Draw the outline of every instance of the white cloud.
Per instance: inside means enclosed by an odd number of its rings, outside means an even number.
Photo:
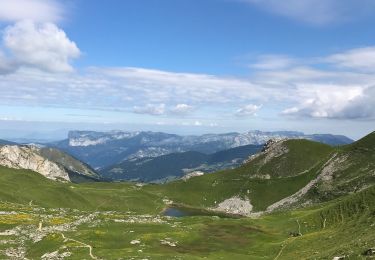
[[[141,114],[146,114],[159,116],[160,115],[168,114],[181,115],[185,115],[189,113],[193,110],[193,106],[192,106],[185,104],[178,104],[175,106],[171,106],[167,107],[164,103],[160,104],[148,104],[141,106],[134,106],[133,111],[134,113]]]
[[[288,68],[295,64],[296,62],[295,60],[287,56],[283,55],[263,55],[258,57],[256,63],[251,64],[250,67],[256,69],[264,70],[268,70],[283,69]]]
[[[176,114],[195,112],[184,119],[190,119],[191,125],[197,120],[206,124],[203,119],[226,120],[235,116],[253,116],[260,108],[260,103],[266,108],[261,115],[268,118],[276,118],[284,110],[283,115],[303,117],[352,119],[357,118],[373,120],[370,107],[374,107],[374,92],[371,86],[375,86],[375,74],[357,69],[345,70],[339,69],[335,66],[321,66],[321,62],[327,65],[327,57],[313,58],[304,64],[297,62],[289,67],[256,71],[248,78],[225,77],[203,74],[183,73],[137,68],[92,68],[82,73],[63,74],[37,70],[26,67],[22,67],[14,73],[0,75],[0,105],[24,105],[53,106],[75,108],[95,109],[153,115],[163,115],[163,118],[170,117],[176,119]],[[236,112],[233,108],[239,108]]]
[[[71,60],[80,57],[80,51],[74,42],[71,41],[64,32],[55,25],[51,23],[36,24],[31,21],[22,21],[15,24],[16,25],[9,26],[5,29],[3,39],[4,45],[11,54],[12,55],[11,59],[20,66],[27,66],[39,68],[39,69],[52,72],[69,72],[73,71],[73,67],[70,64]]]
[[[320,86],[311,86],[307,89],[301,91],[300,96],[305,97],[299,105],[287,109],[283,111],[283,115],[290,115],[300,117],[323,118],[348,119],[365,118],[374,118],[375,114],[375,110],[373,109],[375,106],[375,87],[364,88],[359,86],[355,87],[329,86],[318,85]]]
[[[281,0],[240,0],[252,4],[272,13],[311,24],[317,25],[321,25],[359,18],[372,13],[369,11],[374,11],[375,7],[375,2],[371,0]]]
[[[163,115],[165,112],[165,104],[157,104],[159,105],[152,104],[148,104],[142,107],[136,106],[135,106],[133,111],[135,112],[133,113],[141,114],[158,115]]]
[[[62,19],[63,13],[63,9],[61,5],[57,1],[53,0],[0,0],[0,21],[12,22],[16,22],[22,20],[31,20],[37,22],[56,22]]]
[[[170,112],[174,114],[183,115],[191,112],[194,108],[195,107],[185,104],[177,104],[176,106],[171,109],[170,108]]]
[[[143,96],[150,103],[177,103],[184,104],[188,103],[192,105],[200,104],[221,103],[229,103],[235,101],[237,103],[257,99],[272,95],[283,94],[279,91],[274,89],[260,88],[249,80],[236,78],[222,77],[205,74],[181,73],[139,68],[131,68],[93,68],[91,72],[98,75],[99,74],[116,82],[126,88],[128,93],[132,93]]]
[[[335,54],[330,56],[325,59],[326,62],[331,63],[339,67],[352,69],[356,69],[365,71],[374,72],[375,70],[375,46],[360,48],[354,49],[341,53]]]
[[[0,50],[0,75],[3,74],[7,74],[13,72],[16,68],[17,67],[15,63],[11,60],[9,60]]]
[[[263,106],[261,105],[259,105],[249,104],[237,110],[235,113],[236,116],[241,117],[256,116],[257,111]]]

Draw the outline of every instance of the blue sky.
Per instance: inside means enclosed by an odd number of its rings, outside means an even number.
[[[357,138],[375,129],[375,3],[371,0],[170,0],[114,0],[104,1],[82,0],[0,0],[0,138],[26,136],[36,132],[44,133],[58,133],[53,137],[60,138],[69,129],[109,130],[109,129],[166,131],[187,134],[254,130],[297,130],[309,133],[335,133]]]

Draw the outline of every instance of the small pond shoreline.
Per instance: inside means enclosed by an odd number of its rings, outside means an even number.
[[[217,211],[207,209],[190,207],[182,204],[176,204],[174,203],[169,205],[162,210],[161,214],[165,216],[176,217],[186,217],[203,216],[212,217],[227,218],[236,219],[245,218],[245,216]]]

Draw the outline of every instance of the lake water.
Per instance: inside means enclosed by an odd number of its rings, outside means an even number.
[[[205,210],[199,209],[195,209],[179,207],[170,207],[165,210],[164,210],[163,214],[166,216],[177,217],[198,216],[216,216],[222,218],[238,218],[238,216],[236,216],[228,214],[216,212]]]
[[[192,216],[191,215],[189,212],[182,210],[184,209],[174,208],[168,208],[164,211],[164,215],[166,216],[177,217]]]

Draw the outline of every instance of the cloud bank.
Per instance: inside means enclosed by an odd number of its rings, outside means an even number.
[[[64,11],[62,6],[58,2],[54,0],[0,0],[0,21],[12,22],[16,22],[22,20],[30,20],[36,22],[57,22],[62,20]]]
[[[314,25],[323,25],[340,22],[353,19],[357,19],[364,16],[369,15],[375,10],[375,2],[371,0],[294,0],[239,0],[251,4],[271,13]]]
[[[255,116],[261,109],[265,111],[278,110],[271,117],[281,116],[300,118],[353,119],[374,120],[375,94],[375,46],[369,46],[333,53],[324,57],[313,57],[306,59],[277,54],[269,54],[261,55],[250,64],[251,76],[245,77],[235,77],[131,67],[92,67],[84,69],[80,72],[74,70],[73,62],[82,54],[78,47],[57,24],[63,17],[64,10],[55,0],[0,0],[0,21],[10,22],[2,32],[0,54],[0,88],[1,94],[0,105],[56,107],[92,109],[126,112],[152,116],[186,117],[192,114],[199,116],[205,112],[209,117],[235,116],[243,119]],[[325,24],[337,21],[343,18],[349,10],[361,12],[375,8],[375,2],[368,0],[355,1],[351,0],[284,0],[243,0],[273,13],[314,24]],[[233,107],[239,108],[233,113]],[[201,121],[196,120],[198,126]]]
[[[255,115],[262,107],[262,111],[278,110],[272,117],[282,116],[300,118],[353,119],[374,120],[375,76],[373,72],[375,68],[371,61],[363,58],[372,55],[374,47],[348,50],[323,57],[313,57],[309,59],[292,59],[294,63],[288,63],[288,66],[267,66],[267,69],[253,69],[253,75],[248,78],[215,76],[215,75],[176,72],[128,67],[116,67],[108,68],[92,67],[83,72],[73,72],[69,74],[54,73],[42,66],[32,67],[23,67],[12,73],[0,75],[0,87],[2,95],[0,105],[33,105],[120,111],[155,116],[183,116],[193,114],[199,116],[205,111],[214,117],[233,115],[233,108],[238,107],[233,116],[244,119]],[[272,64],[283,64],[287,56],[281,56],[282,62],[275,61],[277,55],[273,55]],[[12,64],[0,63],[1,68],[12,67]]]

